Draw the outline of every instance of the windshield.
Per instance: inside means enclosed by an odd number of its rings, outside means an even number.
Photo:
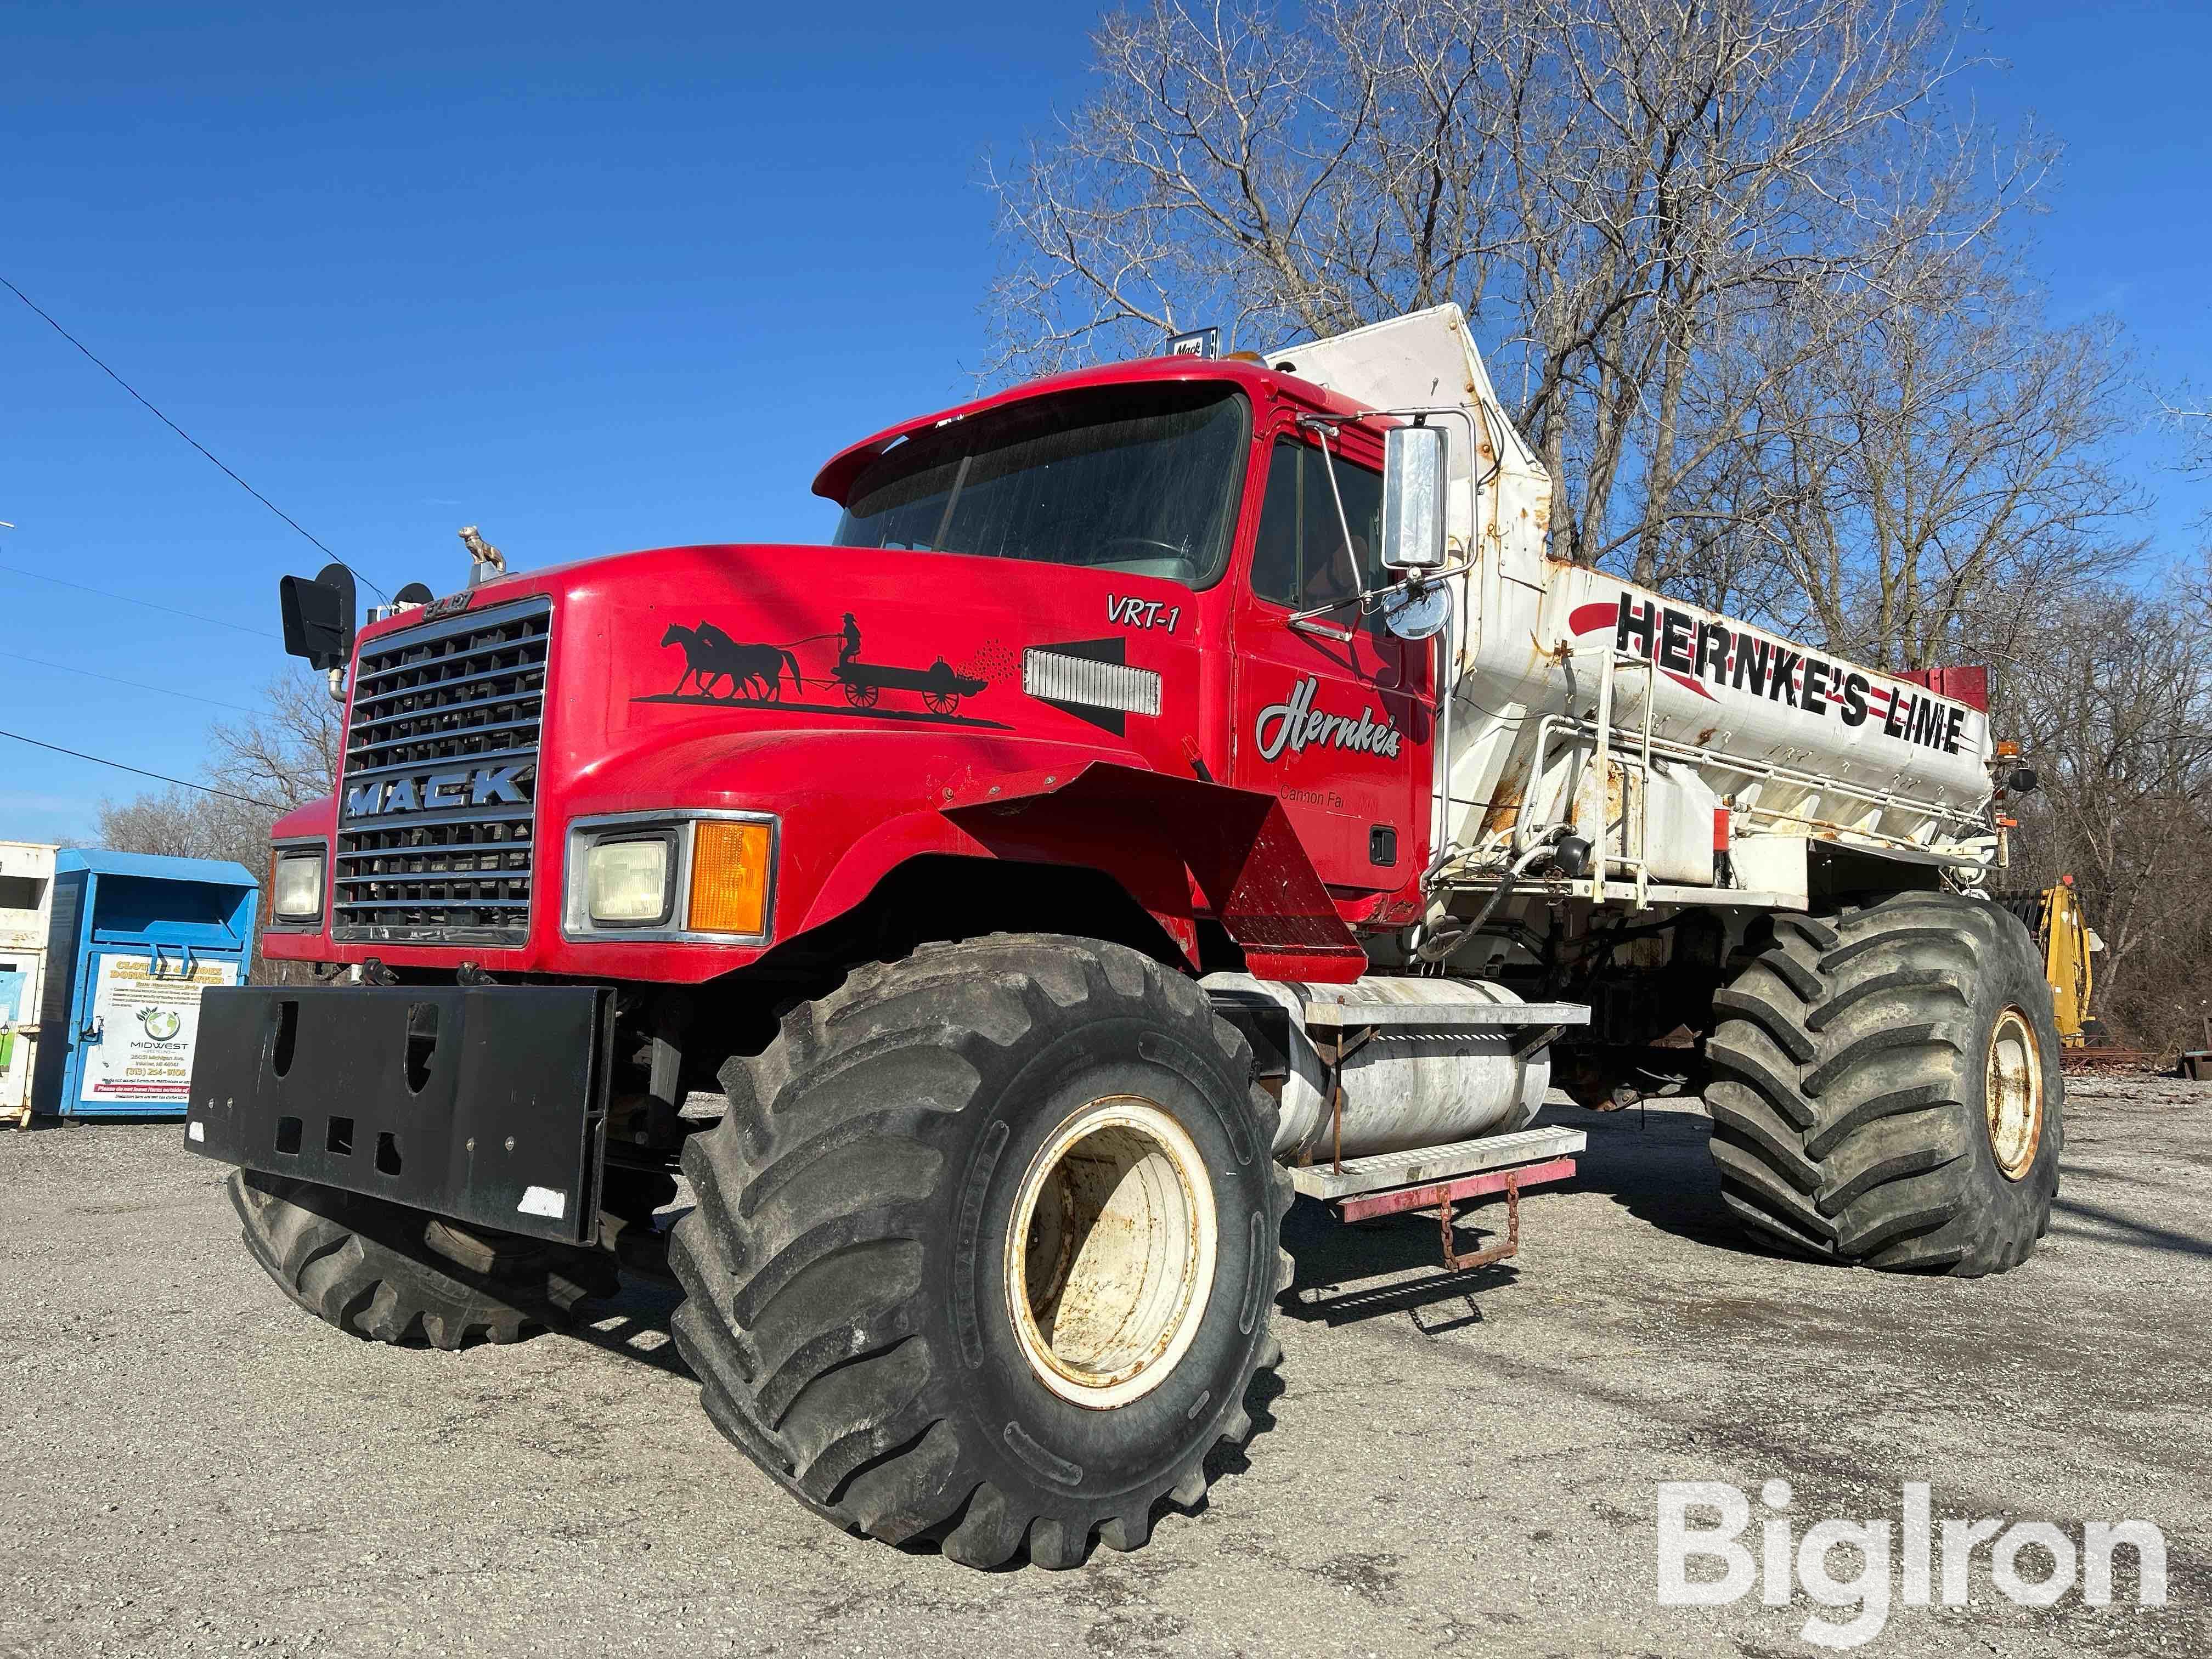
[[[836,545],[955,552],[1068,565],[1169,579],[1198,588],[1217,580],[1227,561],[1249,428],[1244,399],[1218,385],[1156,385],[1107,388],[1022,403],[927,432],[892,448],[857,478],[834,538]]]

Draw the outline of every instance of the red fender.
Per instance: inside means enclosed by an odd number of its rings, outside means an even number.
[[[1262,978],[1346,983],[1367,971],[1368,958],[1330,896],[1275,796],[1106,762],[1087,762],[1072,773],[1029,773],[1004,778],[980,799],[954,799],[942,811],[996,856],[1036,858],[1049,848],[1085,847],[1089,855],[1071,861],[1094,863],[1121,878],[1139,900],[1158,913],[1159,853],[1170,852],[1214,916],[1243,951],[1250,972]]]

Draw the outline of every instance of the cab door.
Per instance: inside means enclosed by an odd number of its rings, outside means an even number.
[[[1242,574],[1232,623],[1236,662],[1232,707],[1233,781],[1279,796],[1324,882],[1336,889],[1366,892],[1399,889],[1415,875],[1431,799],[1431,643],[1400,641],[1358,605],[1357,595],[1383,585],[1379,557],[1382,488],[1379,447],[1347,428],[1323,447],[1294,427],[1278,434],[1268,453],[1261,510],[1250,558]]]

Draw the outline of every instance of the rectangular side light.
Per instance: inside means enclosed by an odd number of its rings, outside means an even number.
[[[695,825],[687,927],[690,931],[761,936],[768,932],[767,906],[770,877],[771,825],[762,822],[701,819]]]

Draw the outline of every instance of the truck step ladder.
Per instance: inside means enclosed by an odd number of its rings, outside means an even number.
[[[1410,1151],[1376,1154],[1345,1161],[1339,1169],[1319,1164],[1292,1169],[1292,1182],[1298,1193],[1325,1202],[1353,1200],[1395,1188],[1445,1182],[1455,1177],[1492,1172],[1515,1165],[1540,1164],[1571,1157],[1585,1149],[1587,1136],[1583,1130],[1546,1126],[1505,1134]]]
[[[1349,1161],[1332,1170],[1313,1165],[1291,1170],[1296,1190],[1331,1205],[1346,1223],[1432,1207],[1437,1211],[1443,1267],[1453,1272],[1493,1265],[1517,1255],[1520,1239],[1519,1198],[1525,1187],[1571,1179],[1577,1172],[1576,1155],[1587,1145],[1584,1131],[1548,1126],[1491,1138],[1406,1152],[1383,1153]],[[1467,1255],[1458,1253],[1454,1223],[1459,1202],[1502,1193],[1507,1200],[1507,1237],[1500,1245]]]

